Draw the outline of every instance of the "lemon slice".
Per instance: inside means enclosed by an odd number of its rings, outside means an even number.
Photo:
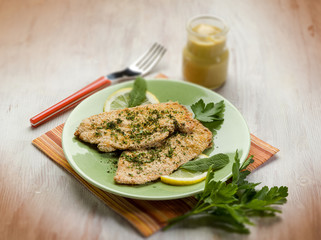
[[[179,169],[172,173],[173,174],[161,176],[161,181],[164,183],[172,185],[190,185],[198,183],[202,181],[206,178],[207,172],[193,172],[182,169]],[[207,158],[208,156],[204,154],[199,155],[196,159],[201,158]]]
[[[202,181],[206,178],[207,172],[191,172],[181,169],[180,169],[169,175],[161,176],[161,181],[167,184],[174,185],[190,185],[201,182]]]
[[[129,94],[132,89],[133,88],[122,88],[111,94],[107,99],[104,105],[103,111],[106,112],[112,110],[123,109],[128,107],[129,99]],[[144,105],[149,104],[159,103],[159,101],[156,97],[155,95],[148,91],[146,91],[146,97],[145,101],[140,105]]]

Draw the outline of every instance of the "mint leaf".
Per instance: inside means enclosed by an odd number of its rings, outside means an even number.
[[[134,82],[133,87],[130,93],[129,94],[129,100],[128,107],[133,107],[138,106],[142,103],[143,103],[146,98],[146,91],[147,89],[146,82],[143,78],[139,77],[137,77]]]
[[[199,171],[203,172],[208,170],[211,165],[213,167],[211,168],[215,171],[220,169],[226,166],[229,162],[229,157],[225,154],[220,153],[207,158],[200,158],[196,160],[190,161],[181,166],[180,168],[185,169],[191,171]]]

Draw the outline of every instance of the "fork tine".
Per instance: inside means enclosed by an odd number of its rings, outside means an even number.
[[[144,67],[150,60],[154,58],[155,54],[157,57],[157,53],[158,55],[160,50],[161,50],[162,46],[158,44],[149,55],[150,56],[145,56],[147,57],[143,59],[145,60],[142,60],[138,65],[137,63],[137,67],[141,68],[145,68]]]
[[[130,65],[139,65],[145,58],[151,54],[151,52],[159,45],[156,43],[154,43],[151,48],[150,48],[144,53],[134,62]]]
[[[161,44],[155,43],[154,43],[151,48],[150,48],[134,62],[131,64],[125,69],[108,75],[108,78],[119,82],[120,81],[126,80],[134,78],[134,76],[139,76],[146,75],[160,60],[163,56],[165,54],[166,50]]]
[[[146,55],[144,59],[143,59],[137,64],[135,65],[139,68],[144,68],[144,67],[148,61],[152,58],[153,58],[153,56],[157,55],[159,51],[160,48],[161,50],[162,46],[160,44],[156,44],[156,45],[153,49],[148,55]]]
[[[157,53],[156,53],[146,61],[144,65],[142,67],[143,72],[145,73],[147,72],[157,64],[163,56],[165,54],[166,50],[163,46],[160,46],[160,47]]]

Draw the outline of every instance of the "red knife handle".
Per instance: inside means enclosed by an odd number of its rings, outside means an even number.
[[[86,86],[68,97],[47,109],[36,115],[30,119],[30,124],[31,122],[32,127],[37,127],[42,124],[55,117],[61,113],[69,109],[74,107],[80,103],[83,100],[94,93],[110,85],[111,85],[111,81],[104,76],[102,76],[95,81]]]

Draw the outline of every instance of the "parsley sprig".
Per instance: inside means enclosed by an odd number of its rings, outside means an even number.
[[[212,102],[205,104],[204,100],[202,99],[191,105],[191,108],[194,114],[194,118],[198,120],[206,127],[210,130],[211,130],[214,136],[217,132],[220,128],[224,121],[225,104],[223,100],[219,102],[216,103]]]
[[[217,103],[209,102],[211,103],[205,104],[202,98],[200,100],[192,105],[191,104],[191,108],[193,111],[196,119],[204,123],[209,123],[215,121],[219,121],[223,120],[223,116],[222,115],[224,111],[225,105],[223,100]]]
[[[206,180],[205,181],[205,187],[203,192],[196,196],[198,202],[192,210],[184,215],[175,218],[169,221],[169,225],[165,229],[191,216],[199,216],[208,218],[213,226],[221,228],[229,231],[243,233],[249,233],[249,230],[246,225],[254,225],[254,223],[249,219],[254,216],[275,216],[276,213],[281,213],[281,211],[274,206],[284,204],[288,195],[288,188],[284,186],[269,188],[265,186],[259,190],[254,188],[261,183],[251,183],[246,180],[246,177],[251,173],[245,168],[253,161],[251,157],[241,165],[237,150],[235,156],[235,161],[232,168],[232,178],[228,183],[214,180],[214,170],[212,166],[209,168]]]

